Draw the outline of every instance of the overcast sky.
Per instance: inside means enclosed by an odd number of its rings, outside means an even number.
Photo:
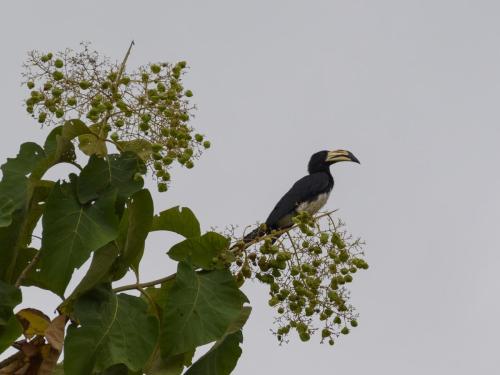
[[[154,196],[157,210],[180,204],[192,208],[205,228],[230,224],[246,225],[265,218],[277,200],[305,172],[309,156],[320,149],[350,149],[361,161],[361,166],[348,163],[332,167],[336,185],[326,208],[337,209],[352,233],[364,237],[370,270],[356,275],[351,297],[360,314],[359,327],[333,347],[319,344],[317,338],[305,344],[296,339],[281,348],[270,332],[275,312],[267,306],[267,287],[256,284],[245,287],[254,308],[244,332],[243,354],[234,375],[267,374],[494,374],[500,366],[498,337],[500,333],[500,250],[498,242],[500,219],[500,1],[367,1],[96,1],[3,1],[0,6],[0,101],[2,108],[1,160],[16,154],[20,142],[44,139],[48,132],[27,116],[21,104],[26,89],[20,87],[21,65],[28,50],[56,51],[86,41],[115,60],[122,57],[132,38],[136,43],[129,63],[132,67],[152,61],[188,60],[191,70],[185,79],[199,108],[193,125],[212,140],[213,146],[192,171],[173,170],[174,183],[169,193]],[[142,274],[149,280],[169,273],[174,265],[163,254],[168,248],[160,235],[149,240]],[[25,298],[49,314],[58,300],[49,293],[30,291]]]

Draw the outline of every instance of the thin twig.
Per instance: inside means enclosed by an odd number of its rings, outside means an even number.
[[[151,286],[153,286],[175,279],[176,274],[172,274],[163,278],[143,283],[137,284],[137,283],[126,285],[112,289],[114,290],[112,291],[116,293],[128,290],[136,289],[141,290],[138,288],[143,288]]]

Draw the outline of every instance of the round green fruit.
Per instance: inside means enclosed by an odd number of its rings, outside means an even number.
[[[54,71],[52,75],[53,79],[57,81],[59,81],[63,79],[64,78],[64,74],[60,71]]]
[[[301,332],[299,335],[301,341],[306,342],[310,340],[310,334],[307,332]]]
[[[88,81],[84,80],[80,82],[79,83],[79,87],[83,90],[85,90],[91,87],[93,85]]]
[[[167,185],[168,184],[161,182],[157,184],[158,191],[161,192],[166,192],[168,189]]]
[[[41,123],[45,122],[47,117],[47,113],[43,112],[41,112],[38,117],[38,122]]]

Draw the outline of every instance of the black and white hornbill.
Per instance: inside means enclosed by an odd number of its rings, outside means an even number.
[[[345,150],[337,150],[333,151],[321,151],[312,155],[308,164],[308,170],[309,174],[299,179],[283,197],[279,201],[269,215],[265,223],[265,228],[260,227],[251,232],[244,237],[244,242],[249,242],[257,238],[276,230],[280,230],[288,228],[293,225],[292,217],[299,212],[304,211],[312,215],[318,212],[324,205],[327,201],[334,185],[334,181],[329,166],[342,161],[348,161],[360,163],[358,159],[350,152]],[[278,238],[273,238],[273,242],[277,239]]]

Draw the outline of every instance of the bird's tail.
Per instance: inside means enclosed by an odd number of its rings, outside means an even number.
[[[251,232],[244,236],[243,241],[245,243],[247,243],[252,241],[259,237],[261,237],[267,234],[268,232],[266,229],[261,226],[259,226]]]
[[[243,239],[238,242],[231,247],[230,250],[233,250],[240,247],[244,247],[245,245],[246,244],[254,240],[267,234],[268,233],[267,229],[263,226],[261,225],[243,237]]]

